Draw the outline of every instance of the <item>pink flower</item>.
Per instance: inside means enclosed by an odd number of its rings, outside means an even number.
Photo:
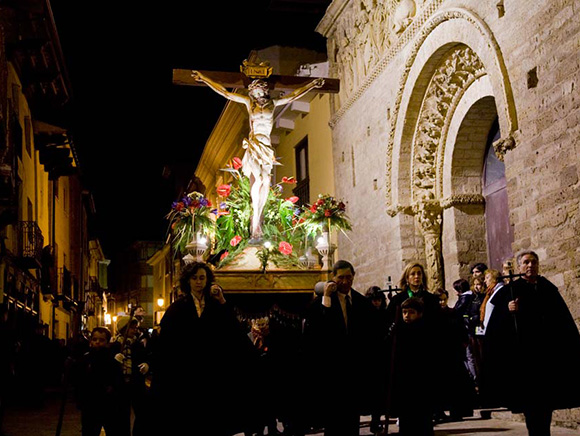
[[[238,235],[237,235],[233,237],[230,242],[230,245],[233,247],[237,246],[241,241],[242,239],[242,237]]]
[[[285,241],[281,241],[278,248],[281,253],[285,255],[290,255],[292,252],[293,248],[291,244]]]
[[[217,189],[217,193],[218,195],[223,197],[227,197],[230,195],[231,189],[231,185],[227,184],[222,184],[224,185],[220,185]]]
[[[241,168],[242,166],[242,162],[240,158],[238,157],[234,157],[232,160],[231,164],[234,169],[237,170]]]
[[[300,198],[296,196],[292,196],[286,199],[286,201],[288,201],[292,203],[296,203],[299,199]]]
[[[227,257],[229,254],[228,250],[227,252],[226,250],[220,257],[220,261]]]
[[[281,183],[294,184],[295,184],[297,183],[296,179],[292,176],[288,177],[282,177]]]
[[[228,215],[229,213],[229,211],[219,211],[217,214],[218,217],[225,215]]]

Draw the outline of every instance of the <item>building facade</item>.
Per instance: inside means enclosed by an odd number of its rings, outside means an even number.
[[[95,212],[91,194],[84,188],[68,118],[71,101],[71,89],[49,3],[37,1],[16,3],[0,7],[0,236],[2,243],[0,258],[0,301],[7,314],[6,323],[24,338],[40,331],[49,338],[67,341],[78,338],[82,331],[97,324],[94,310],[86,311],[86,306],[99,306],[102,299],[103,286],[91,269],[92,264],[106,259],[101,249],[91,250],[89,244],[99,244],[91,225]]]
[[[331,118],[336,194],[346,200],[353,223],[352,242],[340,237],[341,256],[350,260],[357,268],[356,287],[383,286],[389,275],[398,280],[406,261],[418,260],[426,264],[431,290],[440,287],[450,289],[454,280],[468,277],[470,265],[479,261],[496,268],[521,249],[533,249],[540,255],[541,273],[558,286],[578,323],[580,316],[578,275],[580,271],[579,168],[580,101],[578,97],[580,21],[577,16],[579,1],[491,2],[441,0],[361,1],[333,0],[316,30],[327,38],[331,76],[341,80],[341,92],[332,98]],[[578,411],[559,412],[555,420],[569,426],[578,421]]]

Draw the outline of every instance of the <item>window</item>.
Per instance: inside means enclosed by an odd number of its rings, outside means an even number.
[[[31,156],[32,158],[32,146],[31,148],[32,141],[32,137],[31,132],[32,128],[31,124],[31,120],[29,116],[24,117],[24,129],[25,129],[24,133],[24,137],[26,150],[30,158]]]
[[[297,184],[293,191],[294,195],[299,198],[298,204],[303,205],[309,203],[309,182],[308,159],[308,139],[306,136],[295,148],[296,176]]]

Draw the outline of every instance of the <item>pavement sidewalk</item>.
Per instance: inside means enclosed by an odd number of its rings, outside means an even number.
[[[6,410],[2,436],[55,436],[57,427],[59,413],[62,402],[62,393],[57,390],[46,392],[44,406],[35,408],[13,405]],[[481,419],[477,411],[473,418],[468,418],[462,421],[439,424],[435,426],[435,436],[477,436],[490,435],[513,436],[527,436],[527,431],[524,423],[511,420],[510,412],[493,413],[491,419]],[[81,436],[80,414],[75,405],[73,395],[69,391],[65,405],[65,411],[60,436]],[[552,436],[578,436],[580,431],[556,427],[552,427]],[[360,435],[373,435],[369,430],[370,417],[362,417]],[[398,429],[394,423],[389,426],[389,434],[396,434]],[[323,436],[322,432],[310,433],[310,436]],[[243,436],[242,432],[235,436]],[[282,430],[281,424],[278,430]]]

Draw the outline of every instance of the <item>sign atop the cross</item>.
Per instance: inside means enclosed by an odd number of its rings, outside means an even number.
[[[255,79],[256,78],[268,78],[272,73],[272,68],[268,62],[264,62],[256,63],[251,62],[246,59],[243,61],[240,71],[248,77]]]

